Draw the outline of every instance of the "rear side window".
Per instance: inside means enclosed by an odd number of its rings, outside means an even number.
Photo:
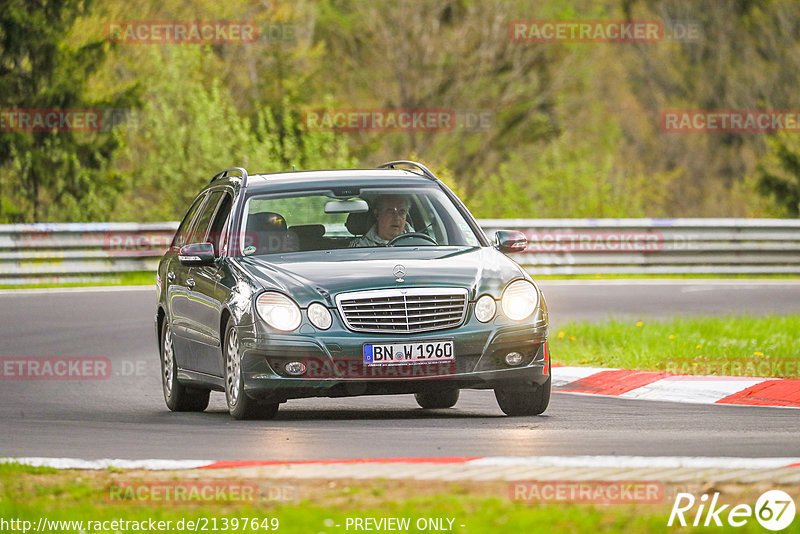
[[[178,230],[177,230],[170,247],[179,248],[186,244],[188,239],[188,231],[189,233],[191,223],[194,217],[207,195],[203,195],[198,197],[189,209],[179,226]]]

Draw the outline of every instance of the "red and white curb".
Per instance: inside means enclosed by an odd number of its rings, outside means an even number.
[[[553,366],[552,371],[552,387],[554,391],[582,394],[613,396],[624,398],[704,404],[719,404],[800,408],[800,380],[756,377],[703,376],[697,375],[677,375],[661,372],[583,367]]]
[[[144,470],[186,470],[182,478],[222,478],[226,477],[280,479],[401,479],[446,481],[593,480],[619,481],[630,480],[656,480],[666,483],[732,482],[737,483],[770,482],[774,484],[800,484],[800,458],[672,457],[611,456],[541,456],[537,457],[467,457],[344,459],[285,462],[279,461],[123,460],[116,459],[88,460],[65,458],[1,458],[0,463],[10,462],[63,469],[103,469],[114,468]]]

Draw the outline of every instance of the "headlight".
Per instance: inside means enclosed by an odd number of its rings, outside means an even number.
[[[490,321],[494,316],[496,312],[496,304],[494,299],[488,295],[484,295],[476,301],[475,312],[475,316],[479,321],[484,323]]]
[[[295,329],[301,324],[301,316],[300,309],[294,301],[282,294],[274,292],[264,292],[257,299],[256,306],[258,313],[265,322],[272,327],[278,330],[285,331],[290,331]]]
[[[504,291],[501,302],[503,313],[512,320],[519,321],[526,319],[534,312],[538,303],[538,292],[535,286],[531,283],[525,280],[517,280],[508,285]]]
[[[316,327],[324,330],[330,328],[332,321],[332,316],[326,307],[318,303],[312,303],[308,308],[307,312],[310,322]]]

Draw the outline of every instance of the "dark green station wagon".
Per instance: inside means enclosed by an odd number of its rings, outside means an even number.
[[[157,271],[158,302],[156,320],[164,396],[169,410],[202,411],[207,407],[211,390],[224,391],[230,413],[235,419],[275,417],[280,404],[296,398],[394,394],[414,394],[419,405],[428,410],[454,407],[461,388],[493,389],[500,408],[508,415],[536,415],[548,408],[552,375],[547,345],[548,313],[543,295],[527,273],[504,253],[523,251],[527,245],[524,233],[499,230],[491,243],[458,197],[420,163],[398,160],[365,170],[326,170],[250,175],[242,167],[220,171],[193,201]]]

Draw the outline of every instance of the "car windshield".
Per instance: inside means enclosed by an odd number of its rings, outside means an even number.
[[[337,197],[332,191],[301,191],[290,193],[255,195],[247,200],[241,235],[241,250],[245,256],[254,255],[321,250],[391,246],[480,246],[480,241],[466,220],[443,191],[433,187],[392,189],[362,187],[357,196],[346,198]]]

